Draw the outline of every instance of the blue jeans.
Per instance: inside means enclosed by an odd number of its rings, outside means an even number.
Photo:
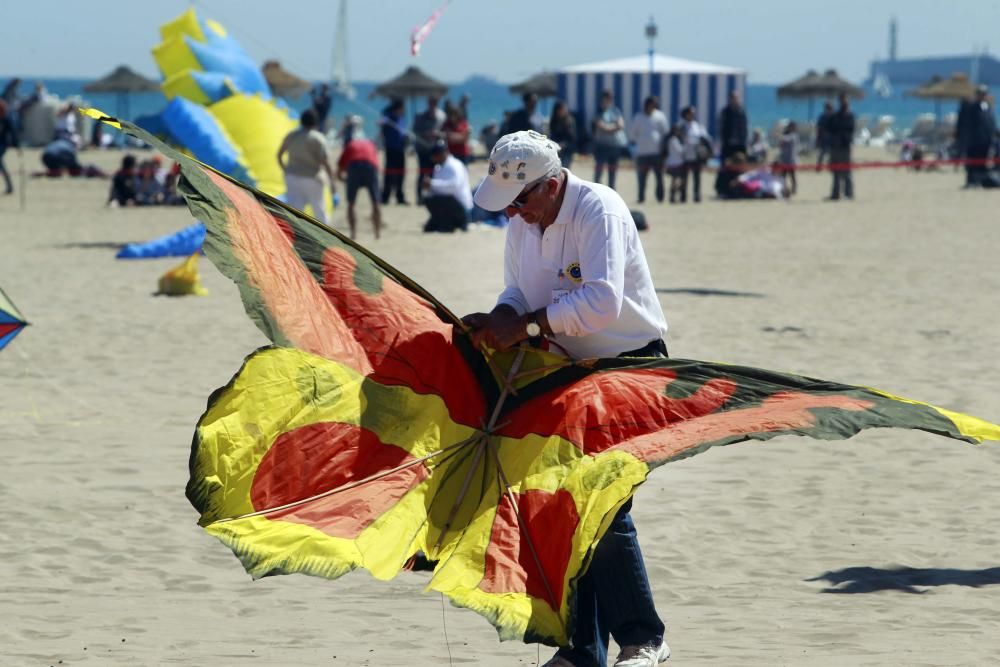
[[[575,599],[576,611],[576,624],[571,640],[573,646],[560,649],[558,653],[578,667],[606,667],[609,635],[621,646],[630,645],[658,644],[663,640],[664,625],[656,612],[634,525],[629,514],[632,502],[630,498],[616,515],[608,531],[597,545],[587,571],[578,581]]]

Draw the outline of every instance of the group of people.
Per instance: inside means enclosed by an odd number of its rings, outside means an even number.
[[[313,216],[326,224],[325,184],[320,173],[325,173],[331,194],[335,195],[338,181],[345,182],[349,233],[355,239],[357,231],[356,201],[360,190],[367,190],[371,205],[375,238],[379,239],[382,227],[382,208],[394,193],[398,204],[408,204],[403,191],[406,149],[411,139],[415,142],[420,169],[416,188],[417,202],[426,207],[429,217],[424,227],[427,232],[449,232],[466,229],[473,207],[465,155],[455,145],[467,140],[468,125],[460,108],[449,106],[447,113],[437,108],[438,98],[431,97],[426,110],[417,117],[413,132],[408,132],[403,124],[403,103],[395,100],[386,108],[379,122],[385,154],[385,169],[381,165],[376,144],[364,135],[362,117],[353,115],[348,116],[339,134],[342,145],[341,154],[334,165],[326,135],[319,131],[319,118],[314,108],[308,108],[300,115],[300,126],[285,137],[276,156],[285,176],[287,203],[300,211],[309,206]],[[446,119],[438,126],[439,110]],[[379,183],[379,171],[384,171],[382,187]],[[464,123],[466,135],[463,140],[461,129]]]
[[[134,155],[126,154],[122,159],[121,166],[112,176],[110,189],[106,205],[115,207],[173,205],[182,205],[184,200],[177,190],[177,182],[180,172],[179,164],[174,164],[170,169],[165,168],[160,157],[156,155],[140,163]]]
[[[835,111],[832,103],[826,101],[822,112],[816,123],[817,168],[822,167],[825,161],[832,174],[832,188],[829,200],[838,200],[843,196],[851,200],[854,196],[853,182],[851,169],[852,161],[852,149],[856,127],[855,115],[851,109],[849,96],[842,92],[838,97],[838,107]]]

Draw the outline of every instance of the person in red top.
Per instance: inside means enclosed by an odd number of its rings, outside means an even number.
[[[468,142],[470,134],[470,126],[460,107],[456,106],[448,106],[446,121],[442,127],[442,131],[450,153],[463,163],[468,165],[470,153]]]
[[[377,149],[374,143],[364,137],[361,128],[362,119],[358,116],[351,116],[344,132],[345,145],[338,162],[338,178],[347,184],[348,219],[351,239],[356,238],[356,221],[355,204],[359,188],[368,189],[372,207],[372,219],[376,241],[380,237],[381,223],[378,175],[380,166]]]

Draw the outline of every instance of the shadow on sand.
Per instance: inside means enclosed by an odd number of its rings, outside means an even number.
[[[966,570],[950,568],[918,568],[898,567],[894,568],[851,567],[838,570],[830,571],[805,581],[828,581],[832,587],[822,589],[824,593],[848,594],[867,593],[889,590],[895,590],[915,594],[927,592],[921,588],[946,585],[957,585],[977,588],[990,585],[1000,585],[1000,567],[995,567],[977,570]]]
[[[656,293],[667,294],[681,294],[695,296],[713,296],[730,297],[753,298],[765,298],[764,294],[749,292],[734,291],[708,288],[656,288]]]
[[[124,247],[128,243],[117,242],[99,241],[97,242],[79,242],[58,244],[54,244],[54,247],[66,249],[76,248],[85,249],[106,249],[119,250]]]

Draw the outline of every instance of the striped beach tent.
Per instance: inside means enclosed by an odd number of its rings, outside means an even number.
[[[600,95],[605,90],[611,91],[627,122],[642,108],[643,100],[651,94],[659,97],[662,109],[672,124],[679,122],[681,110],[690,104],[696,106],[699,122],[715,137],[719,113],[726,104],[729,94],[734,91],[744,97],[746,82],[746,71],[738,68],[693,61],[654,53],[651,64],[648,55],[577,65],[563,68],[557,72],[557,84],[560,98],[566,101],[571,111],[590,128],[590,122],[597,111]]]
[[[0,289],[0,349],[4,348],[21,330],[25,326],[28,324],[18,310],[3,291],[4,290]]]

